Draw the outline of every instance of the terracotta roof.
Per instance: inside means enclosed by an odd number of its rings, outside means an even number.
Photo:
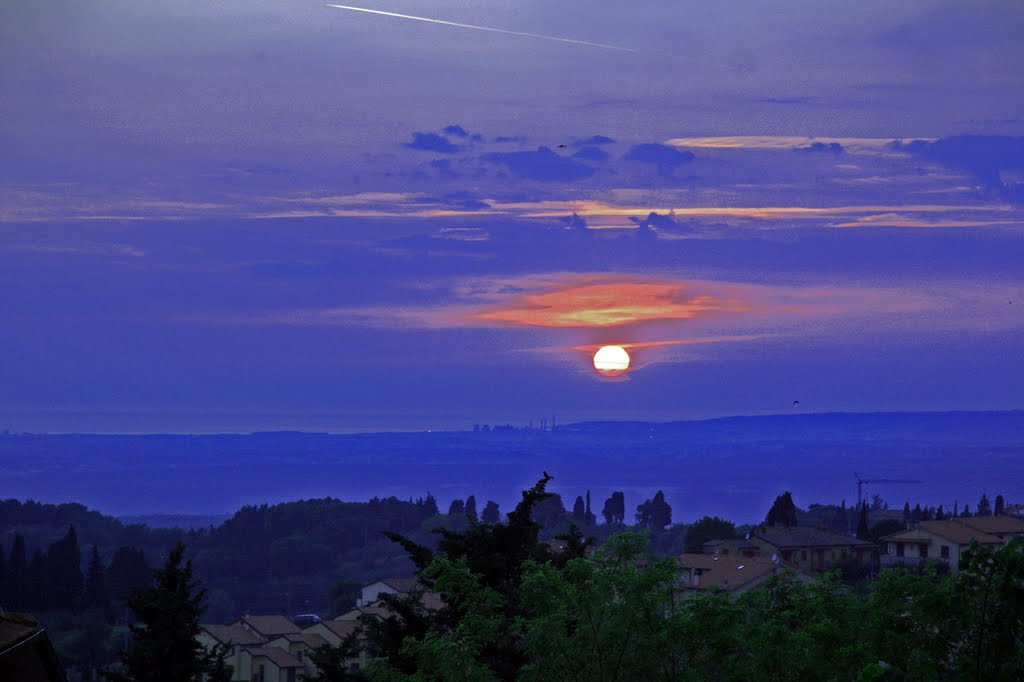
[[[201,628],[221,643],[242,645],[259,644],[262,640],[259,634],[242,626],[237,624],[229,625],[201,625]]]
[[[300,632],[300,628],[293,623],[286,617],[278,615],[270,615],[262,616],[244,615],[236,624],[247,625],[253,630],[265,637],[271,638],[290,633]]]
[[[894,533],[883,537],[883,541],[891,542],[906,541],[911,542],[925,539],[919,531],[924,531],[945,539],[957,545],[966,545],[975,540],[982,544],[1003,544],[1003,540],[994,535],[987,534],[954,521],[948,520],[921,521],[918,527]]]
[[[965,525],[973,529],[986,533],[996,535],[1009,535],[1024,534],[1024,521],[1011,516],[989,516],[987,517],[956,517],[955,522]]]
[[[747,540],[739,539],[714,539],[703,543],[702,548],[712,548],[724,546],[733,547],[739,549],[755,549],[758,547]]]
[[[702,590],[713,589],[736,590],[758,579],[766,577],[778,571],[793,570],[783,565],[760,557],[747,557],[728,555],[682,554],[678,560],[680,565],[685,568],[693,568],[701,571],[696,584],[686,583],[685,588]]]
[[[752,532],[751,535],[779,548],[832,547],[852,546],[859,549],[872,549],[876,547],[874,543],[816,528],[802,527],[784,527],[770,526],[760,528]]]
[[[303,668],[304,664],[285,650],[277,647],[247,647],[246,650],[254,657],[263,657],[268,659],[279,668]]]

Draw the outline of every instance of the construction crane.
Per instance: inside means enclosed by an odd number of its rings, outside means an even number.
[[[857,508],[859,509],[862,503],[862,490],[864,485],[871,484],[920,484],[924,481],[916,480],[892,479],[863,479],[857,472],[853,472],[857,481]]]

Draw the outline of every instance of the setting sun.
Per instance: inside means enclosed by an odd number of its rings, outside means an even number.
[[[630,363],[630,357],[626,350],[620,346],[604,346],[596,351],[593,360],[595,369],[602,374],[606,376],[618,376],[626,372]]]

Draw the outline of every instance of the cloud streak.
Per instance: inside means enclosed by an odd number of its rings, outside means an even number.
[[[397,18],[424,22],[448,26],[520,36],[607,49],[635,53],[634,49],[582,40],[516,31],[447,21],[370,9],[334,4],[327,4],[327,6],[333,8],[367,13]]]

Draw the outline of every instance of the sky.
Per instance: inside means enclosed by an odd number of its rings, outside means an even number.
[[[205,432],[289,429],[346,431],[472,428],[472,424],[607,419],[678,419],[795,412],[1022,409],[1024,379],[1024,6],[1017,2],[753,2],[466,0],[351,2],[362,11],[297,0],[151,2],[40,0],[0,8],[0,429],[41,432]],[[598,346],[623,345],[632,357],[630,371],[614,378],[597,374],[590,359]]]

